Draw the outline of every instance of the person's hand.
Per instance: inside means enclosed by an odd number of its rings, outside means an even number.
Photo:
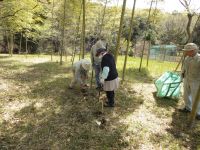
[[[81,84],[81,88],[85,88],[90,87],[86,84]]]
[[[181,73],[181,77],[184,78],[185,74],[183,73]]]
[[[100,78],[100,83],[103,84],[104,84],[104,79],[102,78]]]

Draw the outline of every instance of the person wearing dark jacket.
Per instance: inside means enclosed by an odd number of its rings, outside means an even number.
[[[114,92],[119,86],[118,72],[117,71],[115,61],[113,55],[106,51],[106,49],[102,48],[101,48],[97,50],[96,55],[98,57],[102,59],[101,64],[101,70],[102,70],[100,82],[103,84],[103,89],[106,93],[106,94],[108,101],[103,105],[106,107],[114,107],[115,101],[114,96],[115,98],[115,92]]]

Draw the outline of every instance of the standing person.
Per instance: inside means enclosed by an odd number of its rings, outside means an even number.
[[[97,50],[96,56],[102,59],[101,64],[101,71],[102,69],[101,80],[100,78],[102,85],[103,83],[103,89],[106,93],[107,99],[108,101],[103,105],[106,107],[114,107],[115,101],[114,99],[115,95],[114,91],[119,87],[118,73],[116,67],[115,61],[113,55],[108,52],[107,52],[105,48],[101,48]]]
[[[88,78],[88,73],[91,66],[91,64],[89,60],[85,59],[82,59],[78,61],[73,64],[72,69],[73,75],[73,79],[69,87],[71,89],[73,88],[76,83],[80,84],[81,88],[84,89],[85,89],[86,85],[87,86],[86,82]]]
[[[96,88],[97,89],[101,89],[100,77],[99,77],[101,68],[100,64],[101,66],[101,58],[97,57],[96,58],[96,53],[97,49],[101,48],[106,49],[105,44],[102,40],[99,40],[92,46],[91,51],[91,60],[92,66],[95,72]]]
[[[184,79],[184,97],[185,107],[179,111],[186,112],[191,112],[193,103],[196,95],[197,95],[198,89],[200,85],[200,54],[197,53],[199,48],[198,47],[196,44],[192,43],[189,43],[185,45],[183,50],[185,58],[184,63],[183,61],[182,76]],[[200,120],[200,103],[198,107],[196,119]]]

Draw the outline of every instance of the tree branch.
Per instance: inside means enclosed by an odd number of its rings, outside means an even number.
[[[19,11],[23,10],[24,9],[20,9],[16,11],[12,14],[9,14],[5,16],[0,17],[0,19],[4,19],[8,17],[12,17],[16,15]]]
[[[184,1],[180,0],[178,1],[184,6],[187,11],[187,12],[191,14],[189,7],[189,3],[188,5],[187,0],[182,0]],[[189,2],[190,4],[190,1]]]

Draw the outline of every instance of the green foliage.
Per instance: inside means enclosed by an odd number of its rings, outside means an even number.
[[[128,52],[128,56],[132,57],[133,55],[134,57],[134,53],[132,49],[131,48]]]
[[[169,43],[171,42],[179,44],[184,44],[186,41],[186,34],[185,27],[186,29],[187,18],[182,14],[178,13],[174,13],[174,14],[166,16],[167,17],[163,20],[163,24],[161,25],[159,30],[161,31],[160,34],[160,38],[163,43]]]

